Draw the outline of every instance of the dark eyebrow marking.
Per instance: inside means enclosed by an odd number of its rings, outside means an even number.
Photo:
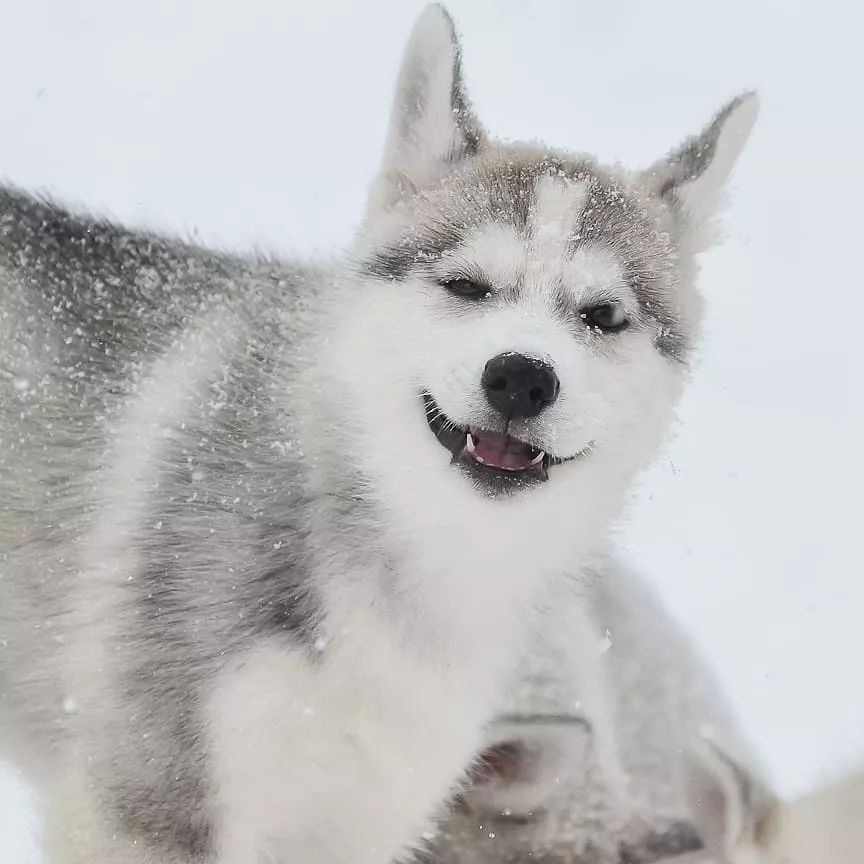
[[[444,254],[457,248],[465,243],[471,226],[452,222],[443,222],[427,228],[425,233],[407,237],[397,244],[387,246],[377,251],[369,258],[361,263],[360,270],[362,275],[391,280],[402,280],[413,270],[426,264],[439,260]]]
[[[603,245],[620,259],[626,281],[635,294],[643,320],[653,323],[656,330],[654,345],[664,357],[683,363],[689,346],[680,326],[679,318],[670,304],[671,298],[663,287],[662,276],[653,260],[657,254],[657,241],[653,236],[653,229],[638,202],[632,201],[618,185],[597,179],[590,186],[578,225],[568,244],[568,255],[587,244]]]
[[[685,853],[704,850],[704,844],[692,825],[686,822],[673,822],[663,830],[649,831],[638,843],[630,844],[622,843],[619,849],[619,864],[652,864],[679,856]]]
[[[562,160],[554,156],[547,156],[528,163],[507,163],[478,167],[476,176],[458,181],[452,191],[451,218],[443,218],[430,225],[415,226],[398,242],[376,251],[360,265],[361,275],[394,280],[402,280],[414,269],[464,244],[470,231],[485,222],[511,226],[523,236],[528,232],[530,210],[533,206],[537,181],[544,176],[569,176]]]
[[[591,727],[590,721],[582,715],[558,713],[533,713],[529,714],[507,714],[496,716],[494,723],[507,723],[517,725],[532,725],[536,726],[549,725],[572,725],[582,727],[590,731]]]
[[[640,311],[646,320],[654,323],[656,327],[654,345],[662,355],[677,362],[684,362],[690,344],[681,329],[678,317],[670,306],[655,273],[646,272],[645,267],[635,260],[624,260],[625,277],[636,296]]]

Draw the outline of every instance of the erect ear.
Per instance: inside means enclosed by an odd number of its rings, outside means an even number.
[[[776,805],[775,799],[764,784],[738,763],[709,736],[703,734],[694,741],[690,751],[687,777],[693,820],[707,849],[722,857],[731,855],[735,849],[746,848],[756,842],[769,823]]]
[[[370,192],[368,211],[390,206],[417,189],[436,180],[448,167],[477,151],[482,139],[482,131],[469,107],[462,83],[460,47],[452,19],[442,6],[433,3],[425,9],[415,24],[404,53],[396,88],[382,166]]]
[[[651,192],[668,201],[673,208],[680,223],[682,232],[695,244],[695,251],[710,244],[712,221],[722,202],[724,187],[733,167],[748,140],[758,114],[759,103],[757,95],[752,92],[737,97],[724,106],[700,134],[688,139],[678,148],[649,168],[643,175]]]

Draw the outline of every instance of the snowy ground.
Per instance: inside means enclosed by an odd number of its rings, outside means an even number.
[[[638,494],[621,542],[659,584],[709,653],[782,791],[802,791],[831,769],[864,756],[864,696],[858,664],[864,655],[861,492],[864,475],[864,365],[859,334],[864,301],[859,263],[864,125],[860,107],[864,68],[859,40],[864,14],[842,0],[820,2],[577,2],[573,0],[453,0],[450,5],[463,30],[467,81],[483,122],[503,137],[535,137],[641,166],[696,129],[728,96],[755,85],[763,96],[763,115],[737,172],[725,246],[705,257],[703,286],[710,303],[709,332],[700,368],[684,405],[680,435]],[[239,247],[255,244],[285,252],[327,248],[347,240],[378,158],[398,55],[420,1],[290,3],[267,0],[75,0],[32,0],[6,9],[0,65],[0,176],[136,223],[192,232],[205,241]],[[14,790],[6,794],[0,774],[0,861],[24,864],[28,809]]]

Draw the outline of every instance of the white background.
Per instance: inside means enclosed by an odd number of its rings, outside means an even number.
[[[864,62],[860,46],[864,17],[848,2],[601,2],[597,0],[454,0],[450,5],[464,36],[466,81],[483,123],[502,137],[534,137],[640,167],[701,126],[724,100],[742,89],[759,88],[764,111],[734,179],[725,246],[705,256],[702,284],[709,301],[708,333],[699,369],[681,411],[679,436],[638,494],[621,544],[665,589],[671,604],[706,649],[781,790],[792,795],[864,755],[864,576],[861,522],[864,426],[861,331],[864,310],[862,184]],[[409,0],[296,4],[282,0],[0,0],[0,177],[133,223],[192,233],[204,241],[242,248],[254,244],[287,254],[347,243],[378,160],[399,55],[420,3]],[[20,838],[29,812],[12,789],[0,792],[0,861],[28,861]]]

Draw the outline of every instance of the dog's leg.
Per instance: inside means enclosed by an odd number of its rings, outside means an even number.
[[[40,845],[44,864],[193,864],[142,838],[132,838],[114,823],[107,820],[106,813],[94,797],[92,784],[82,768],[72,767],[59,772],[50,780],[41,782],[38,792],[44,814],[42,835]]]
[[[210,706],[212,773],[215,801],[218,864],[302,864],[387,864],[420,838],[462,766],[467,765],[475,744],[473,737],[455,740],[451,723],[459,705],[442,712],[440,691],[430,684],[430,700],[418,709],[413,691],[376,689],[375,682],[352,680],[336,658],[331,669],[315,668],[297,653],[272,647],[248,655],[216,686]]]

